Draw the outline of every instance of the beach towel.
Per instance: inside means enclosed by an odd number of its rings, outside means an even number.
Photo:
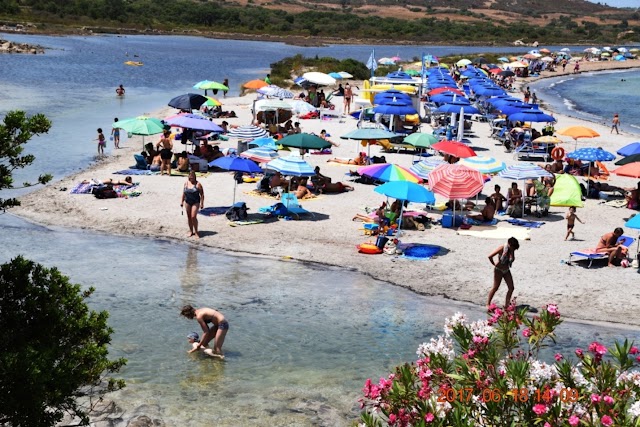
[[[81,182],[77,184],[70,190],[70,194],[91,194],[94,184],[89,182],[85,183]]]
[[[627,201],[622,199],[614,199],[616,200],[612,200],[600,202],[600,204],[602,204],[613,207],[618,208],[622,208],[627,206]]]
[[[471,228],[473,229],[465,230],[458,229],[457,234],[461,235],[477,237],[489,239],[495,239],[506,240],[511,237],[521,240],[530,240],[529,230],[521,227],[506,227],[484,226],[475,226]]]
[[[190,172],[181,172],[176,170],[172,170],[171,175],[171,176],[175,176],[188,177],[188,176]],[[208,172],[196,172],[196,176],[199,177],[207,177],[211,174]]]
[[[545,222],[528,221],[514,218],[510,219],[505,220],[513,225],[531,228],[540,228]]]
[[[207,207],[202,209],[198,212],[200,215],[209,216],[223,215],[224,214],[232,207],[230,206],[220,206],[216,207]]]
[[[114,174],[125,175],[156,175],[160,173],[156,171],[156,172],[148,170],[134,169],[124,169],[126,170],[122,170],[118,171],[112,173]]]
[[[228,225],[234,227],[239,226],[250,225],[259,224],[264,222],[264,220],[258,219],[256,220],[246,220],[232,221],[228,221]]]
[[[254,190],[249,190],[251,191],[244,191],[244,194],[252,196],[266,198],[274,200],[280,200],[279,196],[275,196],[265,192],[262,192]],[[312,195],[312,197],[302,199],[300,200],[309,201],[321,199],[322,199],[322,196],[318,195]]]
[[[410,260],[417,260],[421,261],[428,260],[437,255],[441,248],[440,246],[424,244],[409,244],[406,248],[398,247],[403,250],[402,258]]]
[[[463,224],[475,226],[490,226],[498,224],[498,220],[496,219],[495,218],[489,221],[484,221],[484,222],[468,217],[464,217],[463,220]]]
[[[136,197],[141,196],[142,192],[136,189],[138,185],[137,183],[132,186],[114,185],[113,188],[120,198],[125,198]]]

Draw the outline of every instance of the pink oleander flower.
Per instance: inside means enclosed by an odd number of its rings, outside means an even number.
[[[584,357],[583,356],[583,350],[579,348],[578,347],[575,351],[576,356],[580,358]]]
[[[599,403],[601,400],[601,396],[597,394],[591,394],[590,398],[593,403]]]
[[[429,413],[425,415],[425,421],[429,423],[433,421],[435,418],[434,414],[430,413]]]
[[[550,424],[547,422],[546,421],[543,427],[552,427],[551,424]]]
[[[612,425],[613,424],[613,420],[610,416],[606,415],[603,415],[600,420],[602,425],[606,427],[608,427]]]
[[[548,409],[546,405],[542,404],[535,404],[532,409],[537,415],[541,415],[547,412]]]
[[[551,314],[557,317],[561,316],[560,315],[558,308],[559,307],[555,304],[548,304],[546,310]]]
[[[570,426],[574,427],[579,425],[580,421],[579,417],[575,415],[573,415],[568,419],[568,424],[569,422]]]
[[[522,330],[522,335],[525,337],[530,337],[531,335],[531,330],[529,328]]]
[[[397,419],[396,415],[394,414],[390,414],[389,417],[389,424],[395,424],[395,423]]]
[[[629,351],[630,352],[628,353],[633,355],[638,354],[639,350],[636,346],[632,346]]]
[[[636,361],[639,362],[640,362],[640,356],[638,356],[637,358],[636,356]]]
[[[606,346],[594,341],[589,345],[588,350],[593,353],[597,355],[601,356],[607,353],[607,349]]]
[[[555,360],[558,362],[559,362],[564,359],[563,355],[559,353],[556,353],[554,356]]]
[[[602,400],[609,405],[613,405],[614,404],[614,400],[611,396],[607,395],[605,396],[604,396]]]

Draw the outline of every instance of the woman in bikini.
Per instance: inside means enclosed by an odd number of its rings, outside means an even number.
[[[187,216],[190,233],[188,237],[194,236],[199,239],[197,214],[199,210],[204,207],[204,193],[202,185],[196,180],[196,173],[191,170],[187,181],[184,185],[180,207],[186,206],[185,209]]]
[[[167,130],[163,131],[163,136],[157,144],[156,143],[156,148],[160,149],[160,156],[162,161],[160,170],[162,175],[164,174],[165,168],[168,172],[167,173],[170,177],[171,173],[171,160],[173,156],[173,143],[170,137],[171,133]]]
[[[503,279],[507,285],[508,289],[505,303],[505,307],[509,306],[512,294],[514,290],[514,284],[510,268],[515,259],[515,252],[519,247],[519,243],[517,239],[512,236],[505,245],[499,247],[488,256],[489,260],[494,267],[494,276],[493,287],[488,295],[487,306],[487,310],[491,306],[492,300],[500,285]],[[498,256],[497,262],[493,259]]]
[[[224,315],[220,312],[211,308],[203,307],[196,309],[190,305],[184,305],[181,311],[181,315],[189,319],[196,319],[204,333],[197,346],[193,346],[189,353],[195,352],[201,348],[207,348],[210,341],[215,338],[213,353],[219,357],[224,358],[222,351],[222,347],[228,330],[229,330],[229,324]]]
[[[327,160],[327,162],[332,162],[344,164],[357,165],[362,166],[367,164],[367,160],[366,155],[364,152],[360,152],[359,156],[358,157],[353,159],[335,158]]]

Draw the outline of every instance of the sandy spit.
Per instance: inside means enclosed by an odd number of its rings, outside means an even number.
[[[377,207],[385,199],[373,191],[373,187],[355,183],[355,191],[302,202],[303,206],[317,215],[315,220],[305,218],[299,221],[279,221],[248,226],[230,227],[224,215],[208,217],[199,216],[202,239],[187,238],[188,227],[179,205],[185,177],[136,176],[142,196],[128,199],[99,200],[90,195],[71,195],[67,190],[82,179],[120,177],[111,173],[134,164],[132,155],[140,150],[141,140],[135,137],[122,142],[125,147],[107,159],[23,197],[21,207],[11,210],[20,216],[41,224],[100,231],[115,234],[166,238],[236,252],[290,258],[301,261],[327,264],[356,270],[425,295],[436,295],[483,306],[492,283],[492,268],[486,256],[504,241],[459,235],[455,230],[435,226],[425,231],[408,230],[402,237],[402,242],[436,244],[444,248],[441,255],[429,261],[412,261],[388,255],[364,255],[357,252],[356,245],[372,239],[362,233],[362,223],[351,221],[355,214],[364,212],[363,207]],[[640,325],[640,320],[636,315],[640,300],[638,270],[630,268],[587,268],[563,264],[571,251],[595,246],[600,236],[623,224],[634,211],[602,205],[596,200],[588,200],[578,214],[587,225],[576,224],[576,241],[564,241],[566,208],[553,208],[541,228],[529,230],[530,240],[522,241],[513,270],[517,302],[539,307],[547,303],[558,303],[563,314],[574,319]],[[342,145],[334,149],[334,156],[353,157],[362,147],[355,141],[338,139],[356,126],[356,120],[327,120],[300,120],[303,131],[319,133],[324,128]],[[591,141],[579,142],[578,146],[600,146],[612,152],[640,137],[631,134],[611,135],[607,126],[558,115],[557,128],[574,125],[585,125],[596,129],[602,136]],[[205,206],[229,206],[232,200],[233,182],[231,173],[221,172],[200,179],[205,191]],[[515,163],[515,159],[491,138],[489,124],[473,123],[473,146],[482,155],[491,155],[510,164]],[[230,122],[247,125],[251,120],[250,107],[254,95],[225,99],[225,109],[236,111],[240,117]],[[349,166],[327,164],[327,155],[313,155],[307,160],[335,180],[345,180]],[[274,204],[275,200],[245,194],[254,188],[254,184],[238,185],[238,199],[245,201],[255,216],[259,207]],[[623,63],[582,64],[582,71],[607,69],[613,66],[639,67],[640,60]],[[385,154],[388,161],[407,167],[411,166],[411,154]],[[625,187],[635,186],[636,180],[614,176],[609,183]],[[493,190],[493,184],[501,184],[504,194],[511,182],[496,178],[485,186],[485,194]],[[502,303],[506,290],[504,284],[493,301]],[[155,113],[155,117],[166,117],[173,111],[166,108]],[[236,146],[236,140],[221,143],[222,148]],[[370,154],[379,155],[380,146],[373,146]],[[510,224],[501,221],[499,228],[510,229]],[[574,144],[571,140],[564,147],[572,151]],[[435,211],[428,215],[439,220],[440,214]],[[423,124],[423,131],[430,132],[432,128]],[[178,142],[174,151],[181,151],[182,147]],[[545,73],[551,78],[561,73]],[[633,230],[625,230],[626,234],[636,235]]]

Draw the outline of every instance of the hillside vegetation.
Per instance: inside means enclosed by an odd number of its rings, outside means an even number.
[[[237,0],[233,1],[189,0],[2,0],[0,4],[0,17],[15,22],[34,21],[40,30],[51,31],[52,25],[74,27],[88,27],[94,31],[111,32],[132,31],[158,31],[247,34],[258,37],[264,34],[286,37],[293,36],[339,40],[351,42],[355,39],[433,43],[439,42],[460,43],[503,43],[521,39],[527,42],[538,41],[542,43],[613,43],[640,39],[640,15],[637,11],[611,8],[581,0],[317,0]]]

